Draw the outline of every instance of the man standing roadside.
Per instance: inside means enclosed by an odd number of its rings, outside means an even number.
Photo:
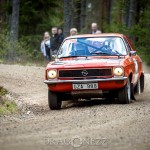
[[[52,27],[51,31],[52,33],[51,40],[50,38],[51,48],[51,52],[52,54],[50,55],[56,55],[60,44],[59,45],[59,41],[58,28],[56,27]]]
[[[62,28],[58,28],[59,41],[59,44],[60,46],[63,41],[64,39],[63,29]]]
[[[98,31],[97,24],[98,23],[92,23],[91,26],[91,30],[92,30],[91,34],[98,34],[102,33],[99,29]]]

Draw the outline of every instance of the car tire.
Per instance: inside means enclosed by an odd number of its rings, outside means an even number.
[[[140,83],[141,87],[140,85],[141,91],[142,94],[144,91],[144,75],[142,74],[140,78]]]
[[[109,93],[105,94],[104,93],[105,101],[107,104],[111,104],[115,102],[116,92],[115,90],[111,91]]]
[[[48,91],[48,104],[50,109],[52,110],[56,110],[61,109],[61,107],[62,101],[59,99],[58,94],[49,90]]]
[[[135,91],[134,89],[135,93],[136,94],[140,95],[141,93],[141,83],[140,79],[139,79],[135,87]]]
[[[118,103],[121,104],[129,104],[131,101],[131,83],[129,78],[128,77],[126,85],[121,89],[118,91]]]

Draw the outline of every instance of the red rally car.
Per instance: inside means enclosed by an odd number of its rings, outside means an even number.
[[[47,64],[45,75],[45,79],[44,83],[46,83],[48,87],[48,105],[52,110],[61,108],[61,104],[63,100],[70,100],[74,99],[77,100],[82,99],[86,99],[91,100],[92,98],[96,98],[115,99],[118,103],[122,104],[126,104],[130,103],[133,98],[134,101],[134,94],[137,93],[139,94],[143,92],[144,88],[144,74],[142,66],[142,61],[136,52],[131,42],[128,37],[122,34],[109,34],[96,34],[92,35],[90,34],[73,36],[66,38],[60,47],[57,55],[55,60]]]

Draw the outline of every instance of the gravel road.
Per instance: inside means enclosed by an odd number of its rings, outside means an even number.
[[[63,109],[54,111],[49,110],[47,103],[47,86],[43,83],[44,79],[44,68],[42,67],[25,66],[15,65],[6,65],[0,64],[0,86],[3,86],[11,92],[12,97],[17,103],[21,110],[21,113],[13,115],[0,117],[0,150],[28,150],[32,149],[41,150],[65,149],[98,150],[102,149],[107,150],[150,150],[150,78],[150,74],[145,74],[146,79],[145,84],[145,90],[143,94],[139,96],[136,96],[137,101],[133,101],[130,105],[106,104],[105,102],[96,100],[77,103],[63,103]]]

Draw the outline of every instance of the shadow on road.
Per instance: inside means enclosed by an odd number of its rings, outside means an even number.
[[[89,100],[75,101],[66,101],[62,102],[64,103],[62,107],[62,109],[68,109],[74,107],[89,107],[99,105],[107,105],[116,104],[115,100],[111,101],[113,100],[98,99],[93,99],[95,100]]]

